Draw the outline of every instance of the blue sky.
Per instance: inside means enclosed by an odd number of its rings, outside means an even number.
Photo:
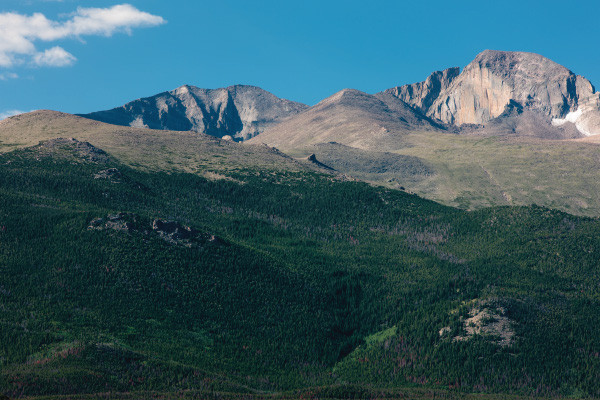
[[[0,9],[0,116],[15,110],[53,109],[73,113],[82,113],[111,108],[132,100],[189,84],[205,88],[217,88],[239,83],[259,86],[279,96],[311,105],[343,88],[354,88],[372,93],[397,85],[424,80],[432,71],[454,66],[465,67],[482,49],[493,49],[537,52],[562,64],[600,86],[600,0],[562,1],[510,0],[501,2],[471,1],[346,1],[178,0],[1,0]]]

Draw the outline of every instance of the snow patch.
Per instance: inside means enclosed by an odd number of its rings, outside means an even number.
[[[581,120],[583,114],[583,110],[580,108],[575,111],[569,112],[563,119],[557,118],[551,120],[552,126],[561,126],[568,122],[574,123],[576,127],[583,135],[588,136],[595,135],[586,128]]]
[[[130,123],[130,126],[136,128],[149,128],[149,126],[145,124],[144,123],[142,116],[138,116],[135,120]]]
[[[578,109],[578,110],[570,112],[566,115],[564,119],[562,119],[556,118],[552,120],[552,125],[557,126],[561,126],[563,125],[567,122],[576,123],[583,113],[583,109]]]

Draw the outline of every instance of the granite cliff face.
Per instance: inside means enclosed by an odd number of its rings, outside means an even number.
[[[303,104],[279,98],[259,87],[240,85],[211,90],[185,85],[172,91],[133,101],[115,109],[87,114],[81,116],[103,122],[119,125],[181,131],[195,131],[218,137],[230,136],[238,140],[244,140],[253,137],[280,120],[304,110],[308,107]]]
[[[459,126],[467,124],[487,125],[490,121],[518,110],[515,120],[522,119],[521,114],[525,112],[530,117],[534,113],[546,119],[554,128],[571,132],[573,124],[581,135],[587,136],[600,133],[600,96],[588,80],[575,74],[566,68],[540,55],[531,53],[487,50],[479,54],[459,75],[456,68],[434,73],[424,82],[386,90],[428,116],[446,124]]]
[[[412,106],[425,115],[434,102],[439,96],[441,92],[445,91],[460,73],[458,66],[441,71],[434,71],[425,81],[396,87],[387,90],[383,92],[392,95]]]

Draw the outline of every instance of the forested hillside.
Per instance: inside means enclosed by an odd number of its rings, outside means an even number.
[[[443,206],[414,195],[318,173],[240,167],[218,175],[138,170],[91,145],[73,140],[57,140],[0,155],[0,392],[12,398],[118,392],[123,397],[197,397],[296,398],[453,397],[469,393],[513,394],[523,396],[600,396],[600,221],[538,207],[498,207],[469,212]]]

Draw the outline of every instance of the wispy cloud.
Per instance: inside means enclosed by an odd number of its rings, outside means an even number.
[[[131,34],[133,28],[158,26],[166,22],[162,17],[141,11],[129,4],[122,4],[107,8],[79,8],[65,21],[57,21],[51,20],[41,13],[26,15],[12,12],[8,13],[0,13],[0,67],[10,67],[25,63],[30,63],[37,66],[67,66],[73,64],[76,60],[75,56],[58,46],[42,51],[38,50],[35,42],[50,42],[67,38],[80,38],[87,35],[92,35],[109,37],[116,33],[122,32]]]
[[[9,72],[7,73],[0,73],[0,81],[4,81],[8,80],[15,79],[19,78],[19,75],[13,72]]]
[[[25,113],[25,111],[15,110],[6,110],[8,111],[0,112],[0,120],[3,120],[12,116],[13,116]]]

